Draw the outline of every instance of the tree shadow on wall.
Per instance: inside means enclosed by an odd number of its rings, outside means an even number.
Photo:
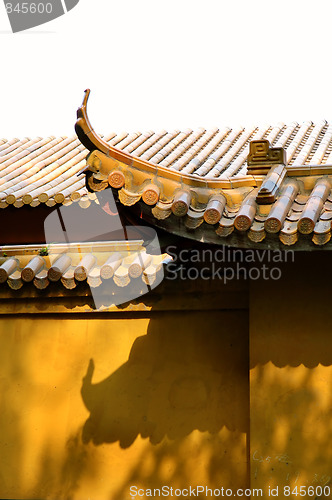
[[[90,414],[83,428],[83,441],[97,444],[118,442],[122,448],[128,448],[139,435],[150,440],[151,444],[159,444],[165,436],[172,440],[184,438],[196,429],[214,434],[225,426],[232,431],[237,430],[244,433],[248,431],[249,408],[248,403],[248,327],[247,312],[213,312],[159,313],[151,318],[147,334],[137,338],[132,346],[128,360],[106,379],[96,384],[92,383],[94,363],[91,359],[82,386],[82,398]]]
[[[251,373],[251,441],[252,451],[251,462],[253,483],[277,485],[281,488],[284,484],[314,486],[330,486],[332,479],[332,452],[328,444],[332,439],[331,417],[332,413],[332,352],[330,319],[331,315],[331,258],[328,252],[295,254],[294,261],[281,266],[282,274],[280,280],[251,283],[250,365]]]

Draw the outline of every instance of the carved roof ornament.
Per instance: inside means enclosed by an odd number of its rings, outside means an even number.
[[[256,198],[256,202],[259,204],[270,204],[276,201],[281,185],[286,175],[286,151],[281,147],[273,148],[272,149],[268,140],[256,140],[250,142],[249,149],[249,154],[247,159],[248,173],[259,175],[267,174],[267,178],[263,181]]]
[[[286,151],[281,147],[271,148],[269,140],[261,139],[263,140],[255,140],[250,142],[249,149],[249,154],[247,158],[247,163],[248,167],[247,170],[249,174],[257,174],[255,175],[267,174],[270,169],[272,165],[280,164],[286,166]]]

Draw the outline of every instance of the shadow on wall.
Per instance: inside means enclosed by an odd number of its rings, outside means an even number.
[[[151,319],[147,334],[135,340],[126,363],[100,383],[92,384],[94,363],[91,359],[82,386],[82,397],[90,415],[83,428],[83,441],[97,444],[119,442],[122,448],[128,448],[139,435],[150,440],[152,444],[160,443],[164,437],[174,440],[182,439],[196,429],[216,434],[225,426],[232,431],[237,430],[244,433],[248,431],[248,338],[247,313],[224,312],[210,313],[160,313]]]
[[[40,469],[33,488],[29,492],[27,498],[45,500],[49,498],[60,500],[74,500],[78,488],[79,488],[81,479],[86,474],[97,477],[98,475],[98,468],[95,455],[91,449],[87,450],[81,440],[81,429],[68,438],[64,452],[63,460],[60,467],[58,462],[52,451],[53,447],[51,442],[45,443],[40,459]]]
[[[92,500],[121,500],[128,497],[130,484],[137,484],[159,488],[164,484],[187,487],[196,481],[216,488],[220,485],[246,487],[247,480],[246,434],[249,426],[248,383],[248,315],[246,310],[231,311],[148,312],[150,319],[143,315],[110,315],[99,319],[74,318],[55,321],[55,317],[2,319],[0,360],[2,368],[0,399],[0,448],[2,457],[0,471],[0,498],[28,498],[58,500],[78,500],[89,495]],[[93,351],[100,373],[109,373],[109,365],[118,367],[102,382],[93,385],[93,363],[88,361]],[[80,395],[80,382],[86,372],[82,393],[85,404],[89,411],[88,419]],[[96,446],[104,443],[116,443],[112,446]]]
[[[332,413],[332,351],[330,319],[331,315],[331,282],[332,276],[329,252],[311,254],[305,253],[295,256],[295,263],[284,266],[282,278],[278,282],[252,283],[251,290],[250,352],[251,384],[251,467],[253,483],[264,488],[269,484],[280,488],[284,485],[326,486],[332,482],[332,452],[329,444],[332,439],[331,417]]]
[[[211,490],[220,489],[222,485],[225,488],[248,488],[249,484],[245,461],[241,462],[236,454],[235,449],[239,450],[239,434],[233,435],[229,433],[210,436],[205,433],[197,436],[194,442],[190,448],[188,437],[170,441],[166,439],[158,446],[147,446],[128,470],[125,481],[111,492],[107,500],[122,500],[126,498],[142,498],[138,495],[131,497],[129,495],[132,485],[145,489],[158,490],[153,497],[158,498],[163,495],[158,494],[163,485],[173,486],[173,497],[177,496],[174,490],[192,488],[203,485]],[[211,493],[196,491],[195,497],[202,499],[211,498]],[[189,495],[185,493],[179,498],[184,498]],[[147,494],[143,499],[153,495]]]

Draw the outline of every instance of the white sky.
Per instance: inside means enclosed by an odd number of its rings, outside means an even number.
[[[0,116],[0,137],[62,135],[72,134],[76,110],[82,99],[84,89],[90,87],[92,91],[89,106],[90,119],[96,131],[102,133],[139,130],[229,126],[298,121],[326,119],[331,121],[331,32],[332,0],[303,1],[295,0],[237,0],[233,1],[213,0],[80,0],[79,4],[66,15],[42,26],[22,33],[12,34],[4,7],[0,1],[0,85],[1,93]]]

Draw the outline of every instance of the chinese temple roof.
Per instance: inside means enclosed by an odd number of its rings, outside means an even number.
[[[0,140],[0,208],[46,205],[50,207],[62,204],[67,205],[77,201],[84,209],[96,200],[96,192],[110,188],[126,209],[137,214],[148,222],[169,232],[203,242],[254,247],[280,247],[294,245],[295,249],[313,249],[327,244],[331,237],[332,205],[331,183],[332,179],[332,127],[325,120],[315,124],[311,122],[233,128],[186,130],[111,133],[103,137],[94,132],[87,115],[88,90],[79,111],[75,128],[78,136]]]
[[[308,249],[327,244],[331,237],[332,203],[331,189],[332,169],[332,128],[327,122],[284,125],[230,129],[217,129],[155,134],[133,135],[117,144],[110,145],[95,133],[87,114],[88,90],[78,111],[75,129],[81,142],[90,152],[85,170],[88,189],[93,192],[111,188],[117,192],[119,201],[128,208],[136,205],[136,210],[147,221],[172,233],[209,243],[229,244],[236,246],[252,246],[262,244],[273,247],[295,245],[299,240],[301,249]]]

